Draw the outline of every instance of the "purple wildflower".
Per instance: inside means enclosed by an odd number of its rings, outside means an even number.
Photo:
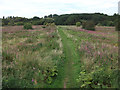
[[[34,79],[32,79],[32,82],[34,82]]]

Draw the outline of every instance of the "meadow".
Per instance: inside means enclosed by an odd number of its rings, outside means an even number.
[[[91,31],[80,28],[82,27],[70,26],[48,26],[44,28],[42,25],[36,25],[38,26],[33,26],[33,30],[25,30],[24,31],[23,26],[3,26],[2,29],[2,62],[3,88],[59,88],[118,88],[118,36],[118,32],[117,30],[116,32],[114,27],[110,27],[96,26],[96,31]]]

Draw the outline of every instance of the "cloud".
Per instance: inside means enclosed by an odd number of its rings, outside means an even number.
[[[5,16],[14,16],[31,17],[36,16],[43,17],[44,15],[53,14],[57,14],[78,13],[90,13],[99,12],[108,14],[113,15],[111,14],[117,13],[118,7],[118,1],[120,0],[98,0],[100,1],[96,0],[1,0],[0,3],[0,17]]]

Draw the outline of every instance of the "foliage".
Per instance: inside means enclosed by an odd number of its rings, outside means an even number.
[[[24,29],[32,29],[32,24],[28,23],[24,24]]]
[[[19,26],[20,25],[24,25],[24,23],[22,22],[16,22],[18,23],[14,23]]]
[[[76,26],[78,27],[82,24],[80,22],[76,22]]]
[[[35,17],[28,19],[28,18],[9,16],[11,17],[3,17],[2,21],[2,25],[16,25],[16,23],[21,22],[26,23],[30,22],[34,25],[44,25],[44,23],[55,23],[57,25],[76,25],[76,22],[83,21],[85,20],[94,22],[95,25],[99,24],[103,26],[115,26],[115,21],[119,15],[115,14],[113,16],[109,16],[105,14],[101,13],[88,14],[86,13],[84,14],[67,14],[59,15],[55,14],[53,15],[51,14],[47,16],[44,16],[44,18],[40,18],[36,16],[33,16]]]
[[[83,88],[107,88],[111,87],[112,82],[114,79],[114,77],[112,77],[113,73],[109,71],[107,71],[106,67],[100,67],[96,66],[95,70],[90,73],[85,72],[85,70],[80,72],[79,78],[76,80],[80,83],[80,87]]]
[[[116,31],[120,31],[120,16],[119,16],[116,21],[116,23],[115,27]]]
[[[53,27],[51,26],[55,27],[55,23],[44,23],[44,24],[47,28],[48,26]]]
[[[85,29],[95,31],[95,26],[94,22],[90,21],[85,21],[87,22],[82,22],[82,28]]]
[[[85,71],[81,71],[80,74],[79,79],[77,79],[77,83],[78,81],[80,83],[80,87],[83,88],[88,88],[90,84],[91,85],[92,84],[91,80],[92,82],[92,76],[90,74],[86,74],[86,72]]]
[[[43,76],[44,74],[44,78],[48,84],[51,84],[53,79],[53,77],[57,76],[58,75],[58,71],[56,66],[51,67],[53,68],[49,68],[45,71],[44,72]]]
[[[42,25],[42,22],[40,21],[34,21],[33,20],[32,25]]]

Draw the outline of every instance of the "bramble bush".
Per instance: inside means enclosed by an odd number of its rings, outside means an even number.
[[[82,28],[85,29],[95,31],[95,25],[93,21],[85,21],[83,22],[82,23]]]
[[[24,29],[28,29],[26,30],[30,29],[34,29],[32,27],[32,24],[31,23],[28,23],[24,24]]]

